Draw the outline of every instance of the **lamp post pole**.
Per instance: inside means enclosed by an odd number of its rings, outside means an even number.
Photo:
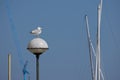
[[[37,54],[36,55],[36,80],[39,80],[39,56],[41,55]]]

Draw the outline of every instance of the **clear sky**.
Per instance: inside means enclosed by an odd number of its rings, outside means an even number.
[[[35,80],[36,78],[35,70],[36,72],[35,56],[29,52],[26,48],[27,48],[28,42],[34,38],[29,32],[33,29],[34,29],[38,26],[42,26],[43,30],[41,37],[42,38],[47,41],[47,42],[49,46],[49,50],[42,55],[40,57],[40,80],[91,80],[90,66],[89,59],[88,47],[87,38],[84,15],[87,14],[89,18],[90,29],[92,41],[93,41],[94,47],[96,46],[96,40],[97,18],[97,5],[99,4],[100,0],[91,0],[93,1],[87,0],[0,0],[0,56],[0,80],[7,80],[7,69],[8,71],[7,64],[7,60],[8,54],[11,53],[12,55],[12,80],[23,80],[22,68],[26,60],[28,61],[28,65],[27,68],[30,73],[30,76],[31,80]],[[106,80],[119,80],[120,78],[120,43],[119,45],[120,37],[120,8],[120,1],[118,0],[103,0],[103,7],[101,27],[101,61],[102,69],[105,79]]]

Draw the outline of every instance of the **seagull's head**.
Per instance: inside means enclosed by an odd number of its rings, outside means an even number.
[[[37,27],[38,31],[39,30],[43,29],[41,27]]]

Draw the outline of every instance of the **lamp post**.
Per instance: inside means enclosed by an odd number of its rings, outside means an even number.
[[[39,56],[43,53],[48,49],[48,45],[47,45],[46,41],[41,38],[35,38],[31,40],[28,45],[27,49],[31,52],[36,56],[36,80],[39,80]]]

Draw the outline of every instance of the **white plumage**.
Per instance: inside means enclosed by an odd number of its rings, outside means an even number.
[[[34,35],[39,36],[42,32],[42,28],[41,27],[37,27],[37,29],[32,30],[30,33]]]

